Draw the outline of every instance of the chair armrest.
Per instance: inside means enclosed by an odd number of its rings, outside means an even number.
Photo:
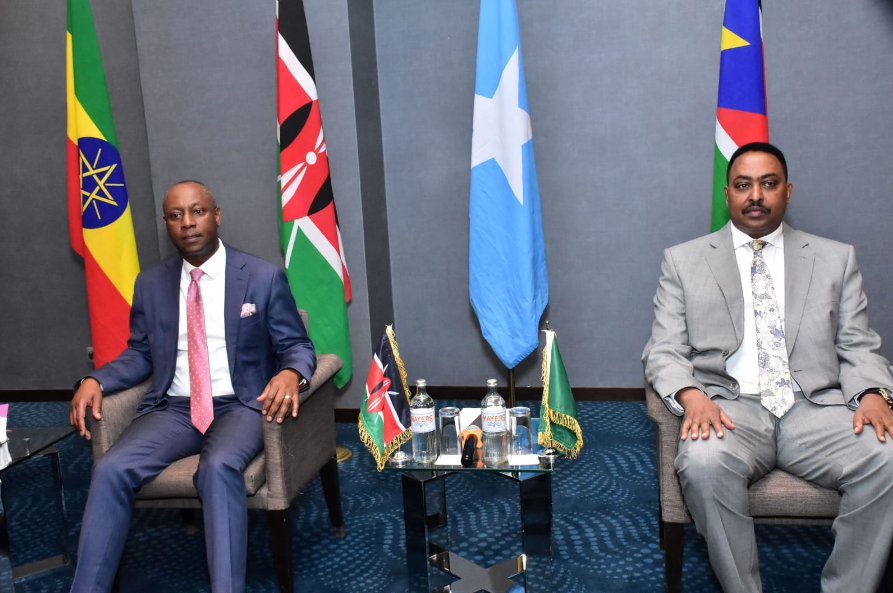
[[[682,418],[674,415],[667,408],[661,397],[656,393],[651,385],[646,383],[645,387],[648,416],[655,423],[656,459],[658,471],[660,495],[661,520],[676,523],[686,523],[692,521],[683,499],[681,487],[675,468],[674,463],[678,448],[679,436],[681,430]]]
[[[322,467],[335,453],[335,436],[334,403],[337,389],[332,378],[342,367],[342,360],[335,354],[322,354],[317,359],[317,367],[311,379],[309,389],[300,394],[300,404],[297,418],[287,417],[279,424],[261,419],[263,433],[269,508],[274,509],[286,509],[297,494],[312,480]]]
[[[86,417],[87,428],[91,433],[91,440],[94,463],[100,459],[116,441],[134,418],[139,405],[151,384],[151,377],[141,383],[128,389],[112,393],[103,397],[101,411],[102,421],[96,421],[88,410]]]

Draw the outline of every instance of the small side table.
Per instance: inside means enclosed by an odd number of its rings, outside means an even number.
[[[475,464],[467,468],[457,465],[418,464],[412,461],[402,465],[386,464],[385,471],[402,471],[402,482],[407,566],[410,591],[438,593],[473,593],[482,590],[492,593],[504,593],[516,584],[509,579],[517,575],[523,575],[524,590],[528,593],[551,592],[552,542],[551,538],[552,516],[552,467],[546,468],[536,465],[485,467],[480,462],[481,449],[477,449]],[[522,554],[487,568],[481,567],[429,540],[429,529],[447,527],[447,517],[445,481],[447,477],[458,473],[497,474],[518,484],[522,534]],[[429,580],[428,565],[438,568],[460,579],[445,586],[434,588]],[[440,486],[438,494],[441,503],[438,513],[428,514],[428,486]],[[538,419],[532,419],[532,434],[537,435]],[[541,447],[535,444],[534,451],[540,451]]]
[[[0,512],[0,591],[14,591],[14,581],[69,564],[68,528],[64,497],[64,491],[59,452],[53,445],[74,432],[72,426],[53,426],[51,427],[19,427],[10,429],[8,433],[8,441],[0,446],[0,466],[0,501],[2,505]],[[9,558],[9,537],[7,521],[7,514],[9,510],[2,483],[9,468],[28,459],[39,456],[50,457],[56,489],[57,510],[63,520],[62,554],[39,560],[20,566],[12,567]]]
[[[439,471],[405,471],[402,476],[407,565],[410,590],[437,593],[473,593],[482,590],[494,593],[505,593],[513,584],[511,577],[522,574],[524,578],[524,590],[528,593],[551,591],[551,573],[552,551],[551,533],[552,517],[551,471],[536,469],[500,471],[495,472],[519,484],[523,554],[486,569],[430,541],[429,528],[446,527],[447,519],[445,494],[440,512],[432,515],[427,513],[426,485],[438,482],[443,486],[445,478],[456,473],[494,471],[476,468]],[[428,578],[428,564],[460,578],[447,586],[431,589]]]

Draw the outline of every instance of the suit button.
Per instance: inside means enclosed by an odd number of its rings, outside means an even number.
[[[733,382],[730,384],[730,388],[734,390],[738,388],[738,384],[737,382]]]
[[[722,356],[726,357],[729,356],[729,351],[727,350],[723,350],[722,352]]]

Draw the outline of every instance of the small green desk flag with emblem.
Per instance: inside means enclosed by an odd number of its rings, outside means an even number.
[[[564,453],[568,458],[576,458],[583,446],[582,432],[577,419],[577,411],[571,388],[555,337],[555,331],[546,329],[546,344],[543,351],[542,376],[543,382],[543,390],[538,437],[538,442],[545,447],[555,448]]]

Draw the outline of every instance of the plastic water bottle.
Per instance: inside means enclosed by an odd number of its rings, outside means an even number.
[[[426,380],[416,380],[417,392],[410,402],[412,438],[413,461],[424,464],[433,463],[437,457],[437,441],[435,427],[434,401],[426,392]]]
[[[481,403],[483,462],[485,466],[496,466],[504,464],[507,460],[507,445],[506,412],[504,399],[497,392],[497,382],[494,378],[487,381],[487,382],[487,392]]]

